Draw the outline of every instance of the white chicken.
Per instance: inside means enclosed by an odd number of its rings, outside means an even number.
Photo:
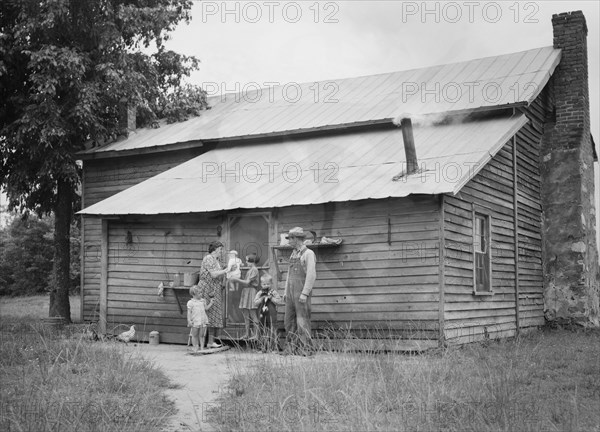
[[[135,325],[132,325],[129,330],[123,332],[119,334],[116,338],[121,341],[128,343],[135,335]]]

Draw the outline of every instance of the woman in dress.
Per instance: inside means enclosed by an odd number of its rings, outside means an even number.
[[[209,244],[208,253],[203,259],[200,270],[199,279],[207,284],[207,289],[204,290],[205,300],[207,304],[212,300],[212,307],[207,311],[208,319],[208,328],[209,338],[207,348],[218,348],[222,346],[213,340],[218,336],[219,329],[223,327],[223,278],[227,271],[223,269],[219,261],[224,246],[220,241],[215,241]]]

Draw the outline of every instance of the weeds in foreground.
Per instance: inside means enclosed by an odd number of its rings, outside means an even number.
[[[3,319],[0,328],[0,431],[147,431],[158,430],[165,420],[174,410],[173,404],[164,398],[163,393],[169,384],[165,376],[150,363],[136,354],[126,353],[121,345],[95,344],[69,332],[70,326],[63,330],[49,329],[40,324],[30,324],[31,319],[14,319],[10,321]]]
[[[597,430],[600,424],[600,364],[600,330],[574,333],[566,331],[540,332],[514,340],[455,347],[419,355],[390,353],[322,351],[310,358],[258,354],[252,364],[235,368],[227,389],[209,412],[208,419],[222,430],[296,431],[386,431],[390,430],[425,431],[439,430],[482,431],[582,431]]]

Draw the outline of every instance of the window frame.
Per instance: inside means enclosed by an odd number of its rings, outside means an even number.
[[[472,254],[473,276],[473,294],[477,296],[488,296],[494,294],[493,285],[492,252],[492,216],[488,210],[474,205],[472,207]],[[489,269],[487,282],[489,286],[489,290],[483,291],[477,289],[477,256],[482,254],[477,250],[477,246],[479,243],[477,232],[477,226],[478,218],[482,218],[486,221],[484,227],[488,230],[485,237],[486,245],[487,264]]]

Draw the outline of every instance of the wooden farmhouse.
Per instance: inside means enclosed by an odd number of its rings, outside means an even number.
[[[598,258],[595,240],[593,165],[597,159],[589,128],[586,25],[581,11],[553,16],[554,37],[553,46],[444,65],[377,75],[277,87],[211,98],[209,110],[190,120],[153,129],[137,129],[113,143],[83,152],[82,319],[99,322],[109,332],[120,324],[136,324],[141,341],[157,330],[163,343],[187,343],[185,302],[190,298],[178,275],[197,271],[210,242],[219,240],[242,255],[257,251],[260,267],[283,286],[290,249],[281,244],[281,235],[297,225],[316,234],[311,246],[317,254],[317,281],[313,291],[312,325],[316,337],[345,337],[407,341],[424,347],[509,336],[544,324],[545,320],[566,320],[588,325],[598,325]],[[235,291],[228,291],[224,338],[237,339],[243,326]]]

